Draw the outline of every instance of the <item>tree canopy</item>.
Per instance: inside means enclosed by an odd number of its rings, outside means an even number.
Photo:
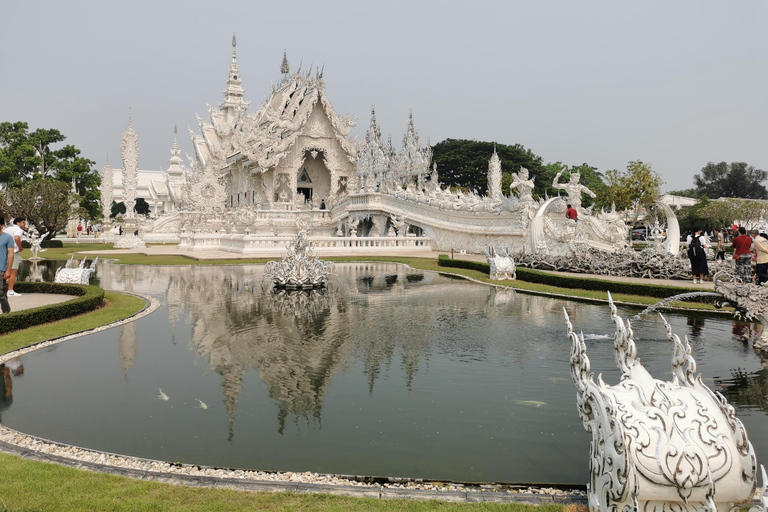
[[[601,206],[610,206],[615,204],[616,208],[620,210],[628,210],[637,206],[648,210],[652,209],[655,203],[661,196],[661,186],[663,182],[660,175],[652,169],[650,164],[639,161],[630,161],[625,171],[610,170],[605,173],[606,185],[602,190],[598,191],[597,203]]]
[[[19,187],[9,187],[0,194],[0,209],[7,220],[21,216],[26,217],[41,233],[47,231],[53,234],[65,228],[70,217],[78,212],[73,210],[71,200],[75,203],[75,210],[77,210],[77,201],[79,197],[72,198],[70,192],[70,186],[60,180],[37,178],[24,181]]]
[[[734,162],[730,164],[723,162],[717,163],[709,162],[701,171],[701,173],[694,176],[694,182],[698,192],[705,195],[711,199],[716,199],[722,197],[728,197],[754,199],[768,199],[768,190],[763,183],[768,177],[768,172],[753,167],[743,162]]]
[[[30,132],[27,122],[0,122],[0,182],[6,183],[9,188],[20,188],[26,181],[36,179],[52,179],[66,183],[68,191],[74,178],[81,205],[87,217],[96,218],[101,217],[100,194],[100,176],[92,167],[96,163],[79,155],[82,153],[74,145],[66,145],[54,150],[52,146],[63,142],[67,138],[57,129],[40,129]]]
[[[559,162],[544,165],[541,157],[519,144],[507,145],[493,142],[457,139],[447,139],[432,146],[433,162],[437,163],[440,180],[447,185],[475,191],[481,194],[487,194],[487,177],[489,161],[495,149],[501,161],[502,169],[502,191],[508,194],[508,188],[512,180],[512,173],[518,173],[522,166],[529,171],[529,176],[535,179],[534,198],[558,195],[558,190],[552,187],[554,176],[566,166]],[[562,175],[562,180],[568,180],[571,171],[581,172],[581,182],[597,193],[604,185],[600,173],[593,167],[586,164],[571,167]],[[584,205],[589,207],[592,198],[585,198]]]
[[[440,180],[446,185],[463,188],[469,190],[476,190],[481,194],[487,194],[487,176],[489,161],[495,149],[502,163],[503,175],[508,175],[502,182],[508,185],[511,179],[509,175],[513,172],[518,172],[521,166],[527,168],[532,176],[539,176],[542,171],[542,159],[521,145],[508,145],[491,142],[457,139],[447,139],[432,146],[433,156],[433,162],[437,163]]]

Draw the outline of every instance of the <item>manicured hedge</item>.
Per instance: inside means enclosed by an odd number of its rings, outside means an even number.
[[[517,267],[516,271],[518,280],[563,288],[599,291],[613,291],[628,294],[658,298],[665,298],[692,291],[687,288],[657,284],[651,280],[647,283],[632,283],[611,281],[574,275],[565,276],[522,267]],[[474,261],[450,259],[447,255],[440,255],[438,259],[438,266],[469,269],[479,271],[490,275],[490,266],[486,263]]]
[[[0,315],[0,334],[6,333],[45,323],[55,321],[91,311],[101,306],[104,300],[104,290],[100,287],[88,285],[41,282],[17,282],[13,288],[20,293],[47,293],[73,295],[77,298],[62,303],[18,311]]]
[[[63,248],[63,242],[59,240],[50,240],[46,239],[41,242],[41,248],[47,249],[48,248]],[[30,243],[26,240],[22,240],[22,247],[28,249],[31,247]]]

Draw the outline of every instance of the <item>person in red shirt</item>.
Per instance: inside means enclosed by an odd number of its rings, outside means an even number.
[[[571,204],[567,204],[566,218],[573,220],[576,222],[578,221],[578,216],[577,209],[573,208]]]
[[[737,276],[741,278],[744,283],[752,282],[751,270],[752,272],[752,260],[751,247],[753,242],[752,238],[747,235],[745,227],[739,227],[739,236],[734,237],[732,244],[734,251],[735,268]]]

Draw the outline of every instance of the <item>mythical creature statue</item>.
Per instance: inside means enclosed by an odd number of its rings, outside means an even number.
[[[590,511],[648,510],[688,512],[703,510],[734,510],[738,504],[751,499],[757,483],[755,455],[743,424],[736,418],[734,409],[720,393],[715,393],[702,382],[687,337],[683,343],[663,318],[669,339],[674,345],[671,383],[654,379],[640,363],[630,324],[621,319],[609,295],[612,318],[616,326],[613,348],[617,366],[622,375],[620,383],[610,387],[599,377],[594,383],[583,335],[577,336],[566,311],[567,333],[572,343],[571,358],[571,375],[577,389],[577,405],[585,430],[592,434],[588,496]],[[763,505],[768,501],[768,490],[764,487],[762,493]],[[754,512],[766,510],[764,505],[752,508]],[[768,487],[763,469],[764,486]]]
[[[516,279],[516,268],[515,263],[510,254],[508,248],[503,248],[486,247],[484,250],[487,261],[490,267],[490,280],[512,280]]]
[[[52,233],[48,231],[41,236],[39,235],[39,231],[33,226],[31,226],[27,229],[26,236],[23,238],[30,243],[30,249],[32,253],[30,260],[40,260],[39,252],[43,252],[47,249],[42,248],[41,245],[43,241],[46,237]]]
[[[556,174],[553,181],[553,188],[565,190],[567,194],[567,203],[572,205],[579,213],[583,212],[581,196],[583,193],[595,198],[596,194],[587,187],[579,183],[580,177],[580,173],[571,171],[569,183],[563,184],[559,183],[559,179],[566,168],[564,167],[561,171]]]
[[[517,189],[517,195],[519,200],[523,205],[532,204],[535,202],[532,196],[532,191],[535,187],[534,182],[535,178],[529,178],[529,172],[526,168],[521,167],[519,172],[515,174],[512,174],[512,182],[509,187],[511,196],[514,189]]]
[[[74,254],[72,256],[65,266],[57,270],[55,275],[54,282],[60,283],[88,284],[92,275],[96,270],[97,263],[99,258],[94,259],[89,267],[85,267],[86,261],[84,257],[76,268],[74,261]]]

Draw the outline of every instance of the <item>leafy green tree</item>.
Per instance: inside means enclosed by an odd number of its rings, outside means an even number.
[[[692,233],[694,229],[699,228],[708,231],[721,227],[720,222],[710,217],[705,217],[704,212],[711,202],[706,196],[702,196],[696,205],[684,208],[677,212],[677,216],[681,234]]]
[[[536,177],[537,187],[543,162],[541,158],[519,144],[509,145],[481,141],[457,139],[447,139],[432,146],[433,160],[438,166],[439,178],[444,184],[469,190],[476,190],[482,194],[487,194],[487,176],[489,161],[495,148],[502,164],[502,187],[506,186],[505,193],[511,181],[511,173],[518,172],[521,166],[528,169],[532,177]]]
[[[660,188],[663,182],[660,175],[651,169],[651,165],[640,161],[630,161],[625,171],[610,170],[605,173],[606,186],[598,192],[597,205],[607,207],[613,205],[620,210],[628,210],[638,207],[650,212],[653,208],[655,203],[661,196]]]
[[[136,203],[134,207],[134,211],[138,214],[148,216],[150,212],[150,207],[144,198],[137,198]]]
[[[117,202],[113,201],[111,207],[110,218],[114,218],[120,215],[124,215],[126,212],[126,207],[124,202]]]
[[[753,199],[768,199],[768,190],[763,183],[768,177],[768,172],[750,166],[743,162],[734,162],[730,164],[725,162],[715,163],[710,162],[702,169],[700,174],[694,175],[694,182],[698,191],[712,199],[723,197],[731,197]]]
[[[80,212],[73,212],[71,203],[79,198],[72,198],[70,187],[64,182],[50,178],[39,178],[25,181],[18,187],[6,189],[0,196],[0,208],[7,219],[24,216],[41,232],[49,231],[53,233],[51,237],[66,227],[67,222],[71,215]]]
[[[80,205],[84,210],[84,216],[94,219],[101,217],[100,196],[100,175],[91,167],[96,163],[81,156],[81,151],[71,144],[57,149],[51,147],[64,141],[67,138],[56,129],[38,129],[30,133],[28,123],[20,122],[0,122],[0,182],[6,183],[11,188],[19,187],[27,180],[52,177],[71,186],[73,178],[80,198]]]
[[[691,188],[687,189],[679,190],[667,192],[667,194],[672,195],[678,196],[698,199],[702,197],[706,197],[706,195],[699,192],[697,188]]]

